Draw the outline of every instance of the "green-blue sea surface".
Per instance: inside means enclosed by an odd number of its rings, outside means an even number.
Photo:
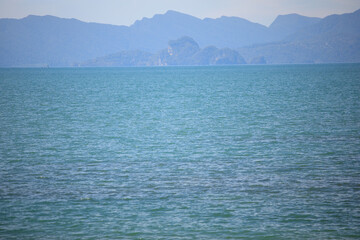
[[[120,68],[11,69],[0,69],[0,239],[239,239],[243,238],[264,239],[360,239],[360,64],[332,65],[289,65],[267,66]]]

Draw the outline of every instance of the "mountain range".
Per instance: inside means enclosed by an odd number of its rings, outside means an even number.
[[[201,49],[196,41],[189,37],[185,36],[176,40],[169,41],[168,47],[154,54],[147,52],[138,50],[134,51],[125,51],[94,59],[77,64],[76,66],[87,67],[94,67],[103,66],[110,67],[133,66],[176,66],[180,65],[184,66],[189,65],[237,65],[246,63],[242,56],[237,51],[227,48],[219,49],[214,46],[209,46],[205,48]]]
[[[244,58],[247,63],[315,63],[338,62],[360,62],[360,10],[351,13],[339,15],[331,15],[322,19],[302,16],[297,14],[279,15],[269,27],[237,17],[223,17],[215,19],[206,18],[202,19],[174,11],[170,11],[137,21],[132,26],[118,26],[106,24],[87,23],[74,19],[65,19],[52,16],[35,16],[31,15],[22,19],[0,19],[0,67],[21,66],[25,67],[48,66],[65,66],[84,65],[101,61],[107,62],[111,58],[121,60],[123,64],[112,63],[112,65],[137,65],[130,62],[132,58],[138,64],[143,57],[143,65],[196,65],[221,64],[215,60],[223,54],[225,60],[223,64],[236,64],[243,63]],[[168,50],[163,48],[171,45],[171,41],[180,41],[186,39],[185,45],[193,40],[198,46],[190,57],[184,55],[170,56]],[[163,62],[159,64],[159,55]]]

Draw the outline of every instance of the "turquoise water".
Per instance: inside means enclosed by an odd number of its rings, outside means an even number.
[[[355,239],[360,237],[360,64],[343,65],[299,65],[277,66],[133,68],[57,69],[0,69],[0,239],[232,239],[243,238],[266,239]]]

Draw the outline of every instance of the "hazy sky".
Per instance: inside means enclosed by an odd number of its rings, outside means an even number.
[[[130,25],[136,20],[142,19],[144,17],[151,17],[155,14],[160,13],[164,13],[168,10],[175,10],[201,18],[209,17],[214,18],[222,16],[237,16],[266,25],[269,25],[275,18],[278,14],[297,13],[307,16],[323,17],[335,13],[341,13],[352,12],[360,8],[360,0],[0,0],[0,18],[21,18],[30,14],[37,15],[52,15],[67,18],[76,18],[83,21],[92,22],[108,23],[118,25]]]

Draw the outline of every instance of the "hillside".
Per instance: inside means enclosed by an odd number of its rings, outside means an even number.
[[[329,16],[321,20],[316,23],[303,28],[279,42],[252,46],[239,49],[240,54],[244,56],[247,61],[257,57],[264,57],[267,63],[331,63],[354,62],[360,62],[360,10],[350,14],[334,15]]]
[[[85,23],[75,19],[65,19],[49,16],[40,17],[38,16],[29,16],[20,20],[10,19],[0,19],[0,66],[27,66],[40,65],[61,66],[69,66],[74,62],[116,52],[128,48],[128,30],[126,27],[92,23]]]

